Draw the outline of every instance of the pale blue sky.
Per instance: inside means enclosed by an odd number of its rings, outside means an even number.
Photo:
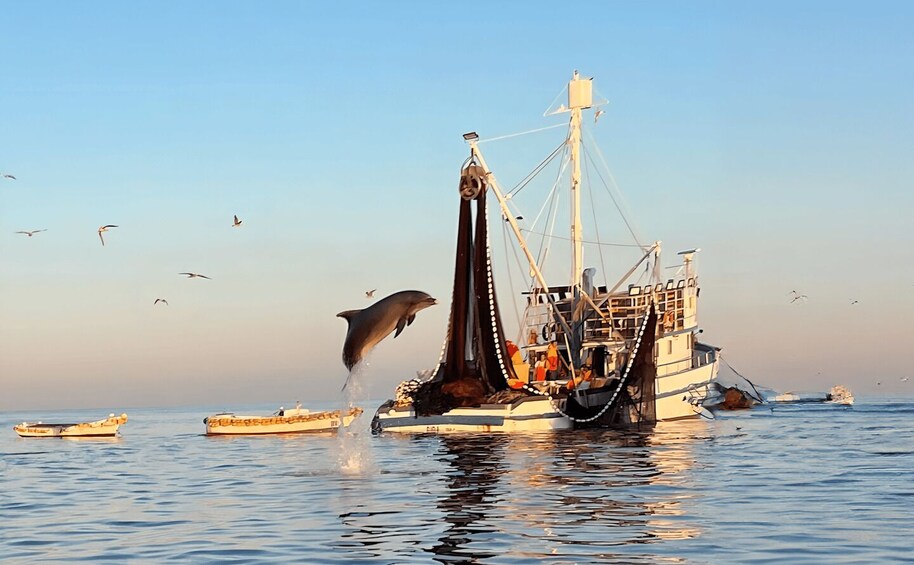
[[[909,391],[898,377],[911,375],[908,348],[914,336],[914,254],[910,229],[914,200],[914,9],[908,3],[575,3],[578,15],[555,3],[346,3],[252,2],[134,3],[4,2],[0,46],[0,171],[19,177],[0,186],[0,409],[244,403],[334,398],[346,375],[339,356],[346,328],[337,311],[367,306],[364,290],[422,289],[441,300],[396,340],[384,341],[371,359],[371,396],[387,397],[396,383],[435,363],[445,333],[457,216],[456,173],[467,152],[460,134],[472,129],[490,137],[555,124],[541,115],[576,68],[594,78],[597,91],[611,101],[595,133],[643,235],[664,241],[667,252],[700,246],[702,334],[742,373],[775,388],[817,390],[842,382],[861,393]],[[543,140],[493,146],[489,165],[511,186],[543,155],[512,160],[512,149],[552,149],[562,132],[552,129]],[[810,296],[808,304],[790,306],[786,293],[796,287]],[[118,224],[101,248],[95,229],[105,223]],[[180,271],[204,272],[214,280],[184,280]],[[12,232],[48,228],[31,239]],[[236,212],[245,222],[239,230],[229,227]],[[168,298],[171,306],[152,308],[156,297]]]

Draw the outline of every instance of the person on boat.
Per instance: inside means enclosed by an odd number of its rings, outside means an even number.
[[[518,365],[523,363],[523,359],[519,349],[515,343],[510,340],[506,340],[506,344],[507,352],[511,360],[513,365]]]
[[[281,417],[284,416],[284,407],[281,406],[279,410],[277,411],[277,415]]]
[[[546,374],[547,370],[546,367],[547,363],[546,361],[546,357],[544,353],[539,353],[539,357],[535,364],[535,381],[542,382],[546,380]]]
[[[558,351],[555,342],[550,342],[547,348],[546,355],[546,364],[547,378],[554,381],[557,377],[558,369]]]
[[[576,389],[581,390],[585,390],[589,388],[593,377],[592,367],[589,363],[585,363],[581,368],[577,375],[568,381],[567,386],[568,390],[572,390]]]
[[[295,407],[296,411],[300,411],[302,407],[302,405],[300,401],[296,401],[296,403]]]
[[[539,340],[538,334],[536,330],[532,329],[529,333],[528,338],[528,345],[537,345],[538,343],[538,338]]]

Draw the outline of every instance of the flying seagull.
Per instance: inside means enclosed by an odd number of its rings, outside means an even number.
[[[19,231],[15,232],[15,233],[28,235],[26,236],[31,237],[36,233],[47,231],[46,229],[38,229],[40,230],[24,231]]]
[[[11,180],[17,180],[16,177],[11,174],[4,174],[6,173],[2,174],[2,178],[3,178]]]
[[[594,123],[596,124],[598,120],[601,115],[605,114],[605,112],[603,110],[599,109],[595,112],[594,117]]]
[[[161,298],[157,298],[154,302],[154,305],[158,304],[160,302],[165,303],[163,304],[168,305],[168,303],[166,299]]]
[[[108,231],[109,228],[115,228],[119,226],[115,225],[112,225],[108,224],[110,225],[104,225],[98,228],[98,234],[102,244],[104,247],[105,243],[102,234],[103,232]]]
[[[909,379],[909,377],[905,376],[906,377],[902,377],[899,379],[903,382],[907,382]]]
[[[371,289],[373,290],[366,291],[365,294],[366,298],[371,299],[369,298],[373,298],[374,292],[378,289]]]
[[[850,303],[852,305],[858,304],[860,302],[857,300],[851,300]]]
[[[211,280],[210,277],[203,275],[195,273],[187,272],[182,272],[181,275],[185,275],[189,278],[202,278],[206,279]]]
[[[237,215],[234,215],[234,220],[232,225],[233,227],[237,227],[241,225],[242,224],[242,220],[239,219]]]
[[[805,302],[807,301],[807,295],[803,294],[801,294],[795,290],[791,290],[788,294],[793,296],[792,300],[789,302],[792,303],[799,301]]]

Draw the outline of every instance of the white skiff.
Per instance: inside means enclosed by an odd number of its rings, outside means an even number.
[[[107,418],[91,422],[77,423],[62,423],[24,422],[13,427],[14,431],[21,437],[112,437],[116,436],[120,425],[126,423],[128,419],[126,413],[117,416],[110,414]]]
[[[283,411],[282,415],[259,416],[237,415],[230,413],[221,413],[204,418],[207,435],[232,435],[275,434],[331,431],[341,427],[348,427],[356,417],[364,411],[360,408],[354,407],[341,414],[341,410],[312,412],[306,409],[295,408]]]

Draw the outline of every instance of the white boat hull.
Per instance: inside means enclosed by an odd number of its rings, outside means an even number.
[[[333,431],[341,427],[348,427],[356,417],[362,413],[362,408],[353,408],[341,415],[341,410],[332,411],[314,412],[302,411],[281,416],[237,416],[233,414],[217,414],[204,419],[207,435],[239,435],[300,433]]]
[[[13,427],[14,431],[21,437],[112,437],[116,436],[120,425],[126,423],[128,415],[122,414],[118,416],[112,416],[108,418],[92,422],[68,424],[49,424],[24,422]]]
[[[479,407],[457,408],[439,415],[417,416],[411,406],[381,406],[372,424],[373,429],[381,431],[417,433],[488,432],[528,432],[572,429],[574,424],[572,420],[559,413],[548,397],[533,397],[514,404],[487,404]]]
[[[657,421],[669,421],[702,417],[713,418],[712,414],[706,409],[702,405],[709,392],[712,381],[716,378],[719,365],[716,361],[695,368],[668,375],[657,376],[655,388],[656,394],[655,399],[656,415]]]

